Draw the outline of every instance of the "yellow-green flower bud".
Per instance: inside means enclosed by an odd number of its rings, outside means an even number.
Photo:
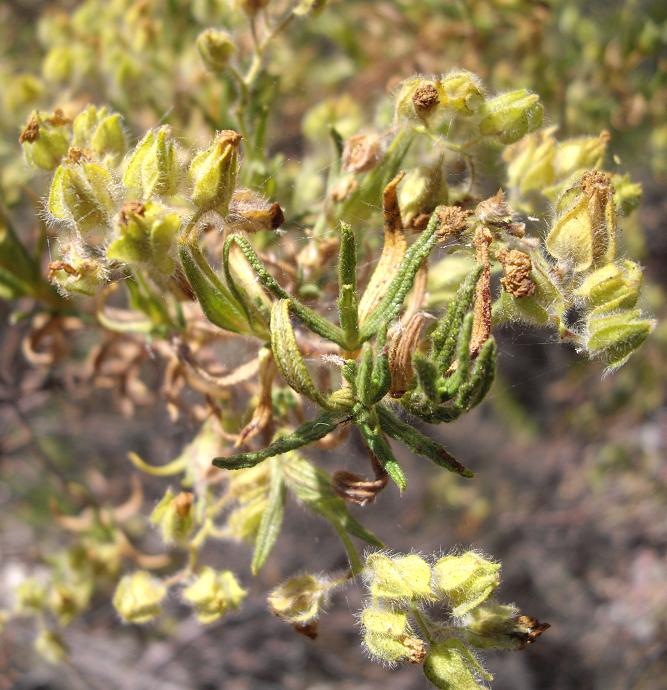
[[[473,646],[482,649],[520,650],[531,644],[546,630],[551,626],[547,623],[542,624],[535,619],[528,616],[519,615],[515,605],[487,604],[477,608],[472,612],[465,628],[466,641]]]
[[[19,143],[22,145],[26,161],[32,166],[46,170],[52,170],[58,166],[68,150],[70,135],[70,122],[60,110],[56,110],[51,117],[46,117],[36,111],[32,113],[27,123],[19,137]]]
[[[614,311],[621,308],[629,309],[635,306],[638,299],[643,277],[641,266],[629,260],[625,260],[619,264],[611,263],[589,274],[580,286],[572,293],[586,300],[594,309],[592,314]]]
[[[84,611],[90,601],[92,593],[93,585],[92,579],[79,579],[73,583],[60,583],[55,585],[52,589],[49,595],[49,607],[58,620],[61,625],[68,625],[76,615]]]
[[[196,45],[201,58],[207,69],[214,73],[223,71],[236,51],[236,47],[231,37],[226,31],[214,28],[210,28],[201,32],[197,38]]]
[[[229,611],[237,609],[247,593],[239,584],[232,571],[217,571],[209,567],[204,567],[194,581],[183,590],[183,599],[194,607],[198,620],[202,623],[207,624],[213,622]]]
[[[55,219],[65,221],[75,226],[82,234],[91,234],[95,231],[104,231],[108,228],[114,205],[112,196],[113,180],[111,173],[97,163],[90,162],[78,151],[70,150],[70,159],[58,167],[52,180],[47,207],[50,214]]]
[[[405,175],[398,190],[398,202],[401,213],[401,217],[406,227],[412,225],[413,220],[422,214],[430,214],[437,205],[446,203],[448,191],[441,164],[432,167],[420,166],[413,168]]]
[[[425,655],[425,645],[423,641],[416,637],[409,624],[407,613],[389,610],[378,606],[370,606],[362,611],[360,622],[364,630],[363,643],[369,654],[383,662],[391,664],[401,661],[408,660],[414,663],[421,663]]]
[[[497,136],[502,143],[509,144],[516,142],[526,134],[540,127],[543,120],[543,107],[539,100],[539,96],[525,89],[521,89],[494,97],[486,102],[484,106],[484,115],[480,123],[480,134],[488,136]]]
[[[58,664],[64,661],[69,654],[69,650],[61,636],[50,630],[46,629],[42,629],[35,640],[34,645],[35,649],[44,659],[53,664]]]
[[[369,583],[369,588],[372,596],[378,599],[411,602],[433,599],[433,593],[430,586],[431,578],[431,568],[425,560],[414,554],[405,556],[391,557],[381,553],[374,553],[369,555],[366,561],[365,573]]]
[[[588,169],[599,168],[602,164],[610,137],[609,132],[603,131],[598,137],[580,137],[568,139],[558,143],[554,160],[556,175],[558,179],[566,179],[578,171]]]
[[[154,203],[128,202],[120,211],[116,228],[118,236],[109,245],[106,250],[106,255],[109,260],[131,264],[138,263],[148,264],[161,274],[167,276],[173,273],[175,266],[174,258],[175,240],[182,223],[181,217],[177,213],[167,212],[159,205]]]
[[[317,618],[326,602],[327,594],[331,587],[330,583],[322,577],[310,574],[304,574],[287,580],[270,592],[267,599],[271,612],[288,623],[295,625],[303,625],[311,622]]]
[[[163,497],[157,505],[150,516],[151,523],[159,527],[165,543],[169,544],[175,542],[181,543],[185,541],[192,530],[194,522],[193,517],[193,494],[189,492],[182,492],[175,496],[171,489],[167,489]]]
[[[638,207],[642,196],[642,187],[641,183],[633,182],[628,174],[620,175],[616,174],[612,176],[612,183],[615,191],[614,196],[614,202],[621,214],[627,216]]]
[[[239,154],[241,135],[232,130],[223,130],[217,134],[209,148],[195,156],[189,168],[189,175],[193,185],[191,198],[194,204],[201,210],[216,209],[221,215],[226,215],[236,184],[239,162]]]
[[[556,142],[549,132],[538,132],[526,137],[505,152],[504,157],[509,163],[507,170],[509,187],[518,189],[521,195],[533,190],[541,190],[553,183],[555,174],[554,167],[554,158],[556,150]]]
[[[88,149],[92,151],[99,157],[109,155],[119,158],[126,152],[126,138],[123,129],[121,116],[117,113],[111,113],[105,106],[98,110],[94,105],[90,105],[76,117],[72,124],[73,133],[72,144],[83,149]]]
[[[161,582],[145,571],[136,571],[123,577],[118,585],[113,598],[113,604],[121,619],[126,622],[140,624],[149,622],[161,613],[161,605],[167,593],[167,587]]]
[[[437,594],[446,598],[451,606],[453,615],[459,617],[464,615],[485,601],[500,584],[500,574],[501,564],[492,562],[474,552],[470,551],[458,556],[453,555],[443,557],[436,562],[433,569],[433,588]]]
[[[178,182],[178,169],[174,144],[169,126],[165,126],[149,131],[139,143],[129,157],[123,178],[123,184],[129,189],[147,199],[156,196],[171,196],[176,193]]]
[[[587,338],[584,345],[590,356],[595,357],[601,357],[611,371],[626,363],[630,356],[644,341],[655,327],[655,320],[642,318],[640,309],[624,310],[618,313],[599,315],[591,315],[587,320]]]
[[[613,260],[615,254],[616,236],[616,212],[613,199],[613,189],[608,175],[597,171],[589,171],[583,175],[579,186],[562,197],[559,206],[563,206],[574,196],[574,204],[557,219],[546,239],[546,247],[551,255],[577,273]]]
[[[53,47],[46,55],[42,64],[42,74],[46,82],[63,83],[71,79],[72,74],[76,66],[75,51],[71,45],[59,45]]]
[[[43,610],[46,605],[47,592],[46,587],[35,578],[31,577],[22,581],[16,588],[14,593],[16,598],[16,608],[19,613],[36,613]]]
[[[484,686],[480,685],[475,679],[492,680],[493,676],[485,671],[463,642],[455,638],[450,638],[432,645],[427,655],[423,667],[425,676],[438,690],[484,690]]]
[[[50,263],[48,269],[48,277],[50,281],[65,293],[77,293],[92,296],[96,294],[107,279],[107,271],[100,259],[92,256],[89,251],[85,250],[77,240],[61,245],[61,258]]]
[[[441,91],[437,82],[418,76],[403,81],[397,94],[395,104],[395,119],[400,120],[415,120],[426,123],[437,113],[441,111],[441,106],[446,104],[441,101],[444,95]]]
[[[439,83],[439,91],[447,97],[442,100],[447,107],[452,109],[463,115],[469,115],[477,111],[483,102],[483,91],[478,77],[470,72],[464,71],[457,71],[449,74],[442,78]]]

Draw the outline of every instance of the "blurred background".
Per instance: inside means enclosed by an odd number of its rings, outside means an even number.
[[[317,103],[343,108],[353,134],[366,108],[411,73],[442,73],[459,66],[477,72],[492,91],[525,86],[539,93],[560,136],[611,132],[610,151],[645,191],[638,211],[622,223],[624,247],[647,268],[645,306],[660,322],[642,349],[619,372],[605,377],[600,363],[584,361],[551,334],[519,327],[499,331],[499,375],[486,402],[460,421],[438,429],[439,437],[477,476],[467,484],[407,454],[399,456],[412,482],[404,497],[389,489],[372,506],[351,510],[398,551],[445,552],[457,545],[473,545],[503,561],[502,597],[553,627],[526,651],[487,657],[497,690],[661,690],[667,686],[667,334],[666,324],[667,254],[667,5],[659,0],[590,2],[505,0],[333,1],[314,21],[297,25],[277,44],[268,70],[280,95],[267,138],[287,167],[318,142],[306,123]],[[364,657],[354,619],[362,593],[353,587],[334,597],[315,642],[298,635],[268,613],[262,594],[296,571],[344,567],[345,557],[331,528],[292,505],[278,545],[258,579],[242,579],[251,593],[241,610],[206,628],[180,613],[176,601],[159,626],[121,626],[104,591],[65,632],[72,660],[59,666],[46,663],[33,649],[33,621],[12,621],[0,635],[0,689],[245,690],[415,690],[428,685],[416,668],[383,669]],[[129,450],[162,463],[177,455],[197,429],[185,419],[174,425],[159,395],[160,363],[141,358],[142,387],[127,397],[112,374],[87,386],[79,379],[84,356],[95,343],[95,334],[65,332],[47,348],[29,339],[30,323],[16,318],[17,304],[0,302],[0,609],[5,607],[12,587],[68,541],[49,504],[74,477],[113,506],[127,500],[133,471],[125,457]],[[18,134],[29,110],[69,101],[109,103],[122,112],[133,134],[166,118],[195,142],[212,134],[207,109],[211,97],[194,65],[193,40],[200,30],[223,19],[227,3],[215,0],[119,2],[134,10],[131,27],[148,17],[165,50],[150,57],[143,45],[125,45],[98,17],[100,2],[17,0],[0,5],[0,189],[3,205],[24,221],[25,235],[39,237],[33,214],[45,189],[43,179],[28,182],[19,164]],[[212,545],[205,558],[213,565],[247,574],[251,551],[244,545]],[[352,437],[333,452],[320,451],[318,459],[332,472],[360,451]],[[66,54],[57,38],[76,15],[82,53]],[[164,491],[164,479],[146,478],[142,512],[147,513]],[[159,551],[158,539],[136,525],[136,537],[145,552]],[[289,210],[290,192],[278,189],[277,198]],[[60,359],[57,350],[73,350],[73,356]]]

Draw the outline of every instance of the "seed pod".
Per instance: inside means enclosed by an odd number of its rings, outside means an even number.
[[[410,626],[406,612],[388,610],[376,605],[371,605],[363,610],[360,617],[360,621],[364,630],[363,643],[370,655],[386,663],[392,663],[407,660],[413,663],[421,663],[425,657],[426,651],[425,643],[415,635]]]
[[[491,603],[479,606],[470,613],[470,619],[465,628],[466,641],[473,646],[482,649],[520,650],[531,644],[546,630],[551,626],[547,623],[542,624],[535,619],[528,616],[518,615],[518,609],[513,605],[507,605]]]
[[[229,611],[237,609],[248,593],[239,584],[234,574],[230,571],[217,571],[210,567],[204,567],[190,585],[183,590],[183,599],[194,607],[198,619],[201,623],[208,624],[214,622]]]
[[[175,496],[171,489],[167,489],[164,495],[151,514],[150,522],[159,528],[164,542],[168,544],[175,542],[182,543],[186,541],[194,526],[194,520],[192,507],[193,501],[193,494],[189,492],[182,492]]]
[[[124,155],[127,145],[125,134],[122,125],[122,118],[120,114],[110,112],[105,106],[98,110],[94,105],[90,105],[74,119],[72,127],[73,132],[72,145],[84,149],[89,149],[99,157],[112,156],[114,160]]]
[[[484,686],[477,683],[476,676],[489,681],[493,679],[492,675],[486,672],[461,640],[454,638],[448,638],[431,646],[429,652],[424,661],[424,673],[429,681],[440,690],[484,690]]]
[[[437,594],[446,598],[452,607],[452,611],[455,616],[459,617],[464,615],[486,600],[500,584],[500,573],[501,565],[480,556],[474,552],[470,551],[460,556],[445,556],[437,561],[433,569],[433,584],[434,590]]]
[[[621,309],[630,309],[636,305],[641,287],[643,276],[641,266],[629,260],[625,260],[619,264],[611,263],[589,274],[580,286],[572,294],[584,299],[594,308],[591,314],[596,315]]]
[[[196,40],[196,46],[203,62],[209,71],[216,73],[224,71],[236,51],[236,47],[232,40],[231,36],[225,31],[213,28],[209,28],[200,33]]]
[[[426,124],[435,114],[441,110],[441,95],[436,82],[424,78],[419,75],[402,82],[395,101],[395,116],[397,120],[415,120]]]
[[[613,260],[615,255],[616,237],[616,211],[613,199],[613,188],[608,174],[596,171],[589,171],[582,176],[578,186],[561,197],[559,206],[564,207],[573,196],[575,201],[555,222],[545,241],[548,252],[575,272],[581,272]]]
[[[52,170],[56,168],[68,151],[70,135],[70,120],[66,118],[61,110],[56,110],[50,117],[46,117],[37,111],[33,112],[19,137],[19,142],[22,146],[26,161],[32,166],[45,170]]]
[[[178,171],[174,145],[171,135],[171,130],[167,125],[148,132],[135,148],[128,159],[123,179],[123,184],[132,191],[138,194],[144,199],[148,199],[154,196],[170,196],[176,193],[178,182]]]
[[[508,187],[518,189],[521,194],[525,194],[533,190],[541,190],[553,183],[555,178],[555,171],[554,162],[556,151],[556,142],[552,135],[553,130],[547,129],[527,136],[504,152],[503,156],[508,163]]]
[[[527,89],[521,89],[500,95],[487,101],[484,106],[484,115],[479,125],[481,134],[488,136],[497,136],[502,143],[509,144],[516,142],[529,132],[533,131],[542,125],[543,117],[543,107],[539,100],[539,95],[530,93]]]
[[[304,574],[287,580],[271,591],[268,597],[268,603],[272,613],[290,624],[303,625],[310,623],[318,618],[323,607],[326,603],[327,595],[330,590],[331,586],[327,580],[320,576],[309,574]]]
[[[113,597],[113,604],[117,612],[123,621],[131,623],[148,623],[161,613],[161,605],[167,593],[167,589],[165,585],[145,571],[136,571],[123,577],[120,581]]]
[[[484,101],[482,88],[479,79],[472,73],[465,71],[450,72],[438,82],[438,89],[441,95],[441,99],[445,105],[463,115],[470,115],[477,111]],[[443,92],[446,98],[442,98]]]
[[[402,601],[415,602],[434,599],[430,584],[431,578],[431,568],[425,560],[414,554],[403,556],[391,557],[381,553],[373,553],[368,556],[366,563],[365,574],[369,582],[369,588],[373,597],[388,601]]]
[[[618,368],[628,361],[630,356],[643,342],[655,327],[655,320],[642,318],[640,309],[633,309],[605,315],[591,315],[587,321],[587,335],[585,346],[591,357],[601,356],[610,370]]]
[[[567,139],[558,143],[555,154],[554,161],[555,172],[558,179],[567,179],[576,172],[585,169],[599,168],[602,164],[610,138],[609,132],[605,130],[596,137],[580,137]]]
[[[193,185],[191,200],[201,210],[215,209],[222,215],[226,215],[236,184],[238,170],[241,135],[232,130],[224,130],[219,132],[209,148],[195,156],[189,168],[189,175]]]
[[[91,162],[77,149],[70,149],[70,159],[59,166],[53,177],[47,205],[48,211],[54,218],[68,222],[73,225],[82,233],[93,237],[97,242],[104,238],[93,236],[94,231],[105,233],[108,228],[114,205],[112,195],[113,179],[109,171],[97,163]]]
[[[61,244],[61,250],[60,259],[50,263],[48,269],[48,279],[65,293],[77,293],[92,296],[98,293],[99,289],[104,285],[107,279],[107,272],[106,267],[99,258],[93,257],[89,251],[85,249],[80,241],[74,240]]]

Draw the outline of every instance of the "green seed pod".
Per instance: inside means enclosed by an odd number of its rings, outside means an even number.
[[[193,185],[191,198],[194,204],[201,210],[215,209],[222,215],[226,215],[235,188],[239,164],[239,150],[242,136],[233,130],[224,130],[219,132],[209,148],[195,156],[191,163],[189,170],[189,175]]]
[[[56,168],[68,151],[70,135],[70,122],[60,110],[56,110],[49,118],[36,111],[33,112],[19,137],[19,142],[22,146],[26,161],[32,166],[45,170],[52,170]]]
[[[558,217],[545,241],[546,247],[550,254],[575,272],[581,272],[613,260],[615,255],[616,239],[616,211],[613,199],[613,188],[608,174],[590,170],[582,176],[580,183],[575,189],[562,196],[558,206],[562,208],[574,196],[574,203]]]
[[[601,357],[611,371],[625,364],[631,355],[644,341],[655,327],[655,320],[642,318],[640,309],[632,309],[610,314],[600,315],[591,315],[587,320],[587,337],[585,341],[585,347],[591,357]]]
[[[452,612],[455,616],[459,617],[464,615],[486,600],[500,584],[500,573],[501,565],[480,556],[474,552],[470,551],[460,556],[446,556],[438,560],[433,569],[433,583],[434,591],[439,595],[446,598],[452,607]]]
[[[145,571],[136,571],[123,577],[119,582],[113,597],[113,604],[117,612],[123,621],[130,623],[136,623],[140,624],[149,622],[161,613],[161,605],[167,593],[167,588],[163,583]]]
[[[271,612],[290,624],[303,625],[310,623],[318,618],[326,601],[331,586],[327,580],[320,576],[309,574],[304,574],[287,580],[270,592],[267,599]]]
[[[92,256],[90,252],[86,250],[77,239],[69,242],[61,244],[60,259],[49,263],[48,278],[55,286],[65,293],[76,293],[94,297],[107,280],[107,269],[100,259]]]
[[[368,556],[365,566],[365,571],[371,593],[374,598],[390,601],[403,601],[414,602],[433,599],[433,593],[430,586],[431,578],[431,568],[425,560],[414,554],[405,556],[391,557],[381,553],[373,553]]]
[[[193,582],[183,590],[183,597],[185,601],[194,607],[198,620],[202,623],[206,624],[214,622],[229,611],[237,609],[248,593],[239,584],[234,574],[230,571],[217,571],[209,567],[204,567]]]
[[[539,100],[539,95],[530,93],[527,89],[521,89],[494,97],[485,103],[483,111],[485,113],[480,122],[480,134],[488,136],[497,136],[502,143],[509,144],[516,142],[526,134],[540,127],[543,120],[543,107]]]
[[[434,644],[430,649],[425,659],[423,667],[425,676],[438,690],[484,690],[484,686],[477,683],[476,676],[489,681],[493,679],[492,675],[487,673],[461,640],[450,638]]]
[[[127,144],[120,114],[111,112],[105,107],[98,109],[93,105],[89,105],[86,109],[77,115],[72,124],[73,134],[72,145],[93,152],[100,158],[108,155],[118,159],[125,153]]]
[[[514,605],[492,604],[478,606],[470,615],[470,619],[465,628],[466,641],[473,646],[482,649],[520,650],[533,643],[551,625],[539,623],[536,619],[527,616],[519,615],[517,609]]]
[[[143,199],[148,199],[154,196],[171,196],[176,193],[178,182],[178,171],[174,143],[171,137],[171,130],[167,125],[156,129],[150,130],[139,143],[129,157],[123,178],[123,184],[132,191],[141,195]]]
[[[70,159],[59,166],[53,177],[47,207],[50,214],[56,219],[65,221],[75,226],[83,235],[91,235],[96,231],[105,232],[108,228],[114,205],[112,195],[113,179],[109,171],[98,164],[89,161],[77,151],[70,150]]]
[[[193,494],[189,492],[182,492],[175,496],[171,489],[167,489],[164,495],[151,514],[150,522],[160,528],[163,540],[167,544],[176,543],[184,543],[193,529],[194,523],[192,504],[193,504]]]
[[[146,264],[165,277],[171,275],[175,267],[176,238],[182,224],[182,218],[176,213],[167,211],[158,204],[151,202],[145,204],[138,202],[128,202],[120,211],[115,229],[117,236],[107,247],[106,255],[109,260],[132,264],[140,263]]]
[[[209,28],[200,33],[196,40],[196,46],[203,62],[207,69],[215,73],[224,71],[236,51],[236,47],[232,40],[231,36],[225,31],[213,28]]]
[[[577,137],[558,142],[554,159],[554,165],[557,179],[565,180],[578,171],[589,169],[599,168],[602,164],[610,137],[609,132],[603,131],[598,137]]]
[[[580,286],[572,293],[586,300],[588,304],[594,307],[593,314],[612,311],[622,308],[628,309],[634,307],[638,299],[643,277],[641,265],[629,260],[625,260],[618,264],[611,263],[589,274]]]
[[[504,153],[504,158],[509,162],[507,170],[508,178],[508,188],[517,188],[522,195],[533,190],[541,190],[554,182],[555,173],[554,160],[556,149],[556,142],[552,135],[550,130],[527,136]]]
[[[415,635],[409,624],[407,613],[389,610],[375,605],[371,605],[363,610],[360,617],[360,621],[364,631],[363,643],[370,655],[383,662],[391,664],[409,659],[412,663],[421,663],[425,655],[425,643]]]
[[[483,92],[480,81],[476,75],[466,71],[456,71],[450,73],[441,79],[438,84],[438,89],[441,95],[442,102],[448,107],[463,115],[470,115],[477,111],[484,101]],[[442,98],[443,93],[446,98]]]

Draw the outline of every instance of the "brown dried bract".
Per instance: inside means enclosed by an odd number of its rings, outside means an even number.
[[[181,492],[174,498],[174,503],[176,511],[179,517],[184,518],[188,516],[192,507],[193,501],[193,494],[190,492]]]
[[[408,660],[413,664],[422,664],[427,654],[426,646],[423,640],[414,637],[406,636],[401,639],[401,644],[409,650],[409,655]]]
[[[77,164],[81,162],[90,160],[90,157],[87,152],[83,149],[79,147],[71,146],[68,151],[67,156],[68,163],[69,162]]]
[[[377,135],[373,134],[358,134],[349,138],[345,143],[342,155],[342,167],[345,172],[360,173],[373,169],[378,163],[381,157],[381,152],[380,141]]]
[[[519,649],[523,649],[527,646],[534,643],[545,631],[552,626],[548,623],[541,623],[536,619],[532,617],[524,615],[520,615],[514,619],[517,627],[524,630],[512,633],[512,636],[520,641],[521,645]]]
[[[417,87],[412,97],[412,101],[416,112],[420,115],[426,115],[439,104],[439,98],[438,91],[432,83],[425,83]]]
[[[27,143],[25,142],[31,143],[39,139],[39,123],[35,114],[33,113],[25,127],[21,133],[18,140],[20,144]]]
[[[119,220],[122,225],[127,225],[132,215],[144,216],[145,212],[145,205],[139,201],[130,201],[125,203],[121,209],[119,215]]]
[[[63,126],[71,123],[73,121],[66,116],[61,108],[57,108],[50,117],[46,119],[47,123],[53,126]]]
[[[375,455],[369,451],[369,453],[375,477],[375,480],[368,480],[354,473],[344,470],[338,471],[333,474],[331,482],[334,492],[345,500],[363,506],[374,501],[376,497],[385,487],[388,481],[388,477],[387,473],[380,463]]]
[[[461,234],[467,227],[468,219],[471,212],[463,209],[457,206],[443,206],[438,208],[438,215],[440,222],[440,226],[437,232],[440,240],[448,239],[449,237]]]
[[[491,308],[490,275],[489,246],[493,239],[491,232],[482,226],[475,231],[473,242],[475,249],[476,261],[484,266],[476,287],[473,314],[473,326],[470,347],[471,357],[475,357],[489,337],[491,332]]]
[[[596,170],[591,170],[585,172],[582,176],[580,184],[582,191],[588,196],[597,193],[602,193],[606,197],[614,191],[611,181],[611,174]]]
[[[411,317],[404,325],[399,326],[390,336],[388,347],[388,357],[391,380],[390,393],[393,398],[401,398],[409,388],[414,376],[412,364],[412,358],[420,338],[422,328],[426,317],[424,313],[418,312]]]
[[[491,225],[506,225],[512,222],[513,212],[506,200],[504,192],[501,188],[495,195],[479,203],[475,210],[475,214],[481,222]]]
[[[500,280],[503,289],[514,297],[518,298],[530,296],[534,294],[536,287],[531,277],[532,267],[532,262],[529,255],[518,250],[503,250],[497,253],[497,258],[503,266],[504,277]]]

